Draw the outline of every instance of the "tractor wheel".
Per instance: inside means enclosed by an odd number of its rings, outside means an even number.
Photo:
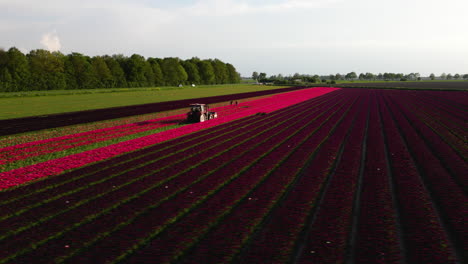
[[[205,120],[205,115],[203,114],[201,115],[200,116],[200,122],[204,122]]]

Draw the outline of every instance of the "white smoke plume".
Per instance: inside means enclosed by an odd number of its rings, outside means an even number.
[[[60,40],[58,36],[56,31],[52,31],[54,32],[50,32],[43,35],[40,42],[43,45],[50,51],[58,51],[61,49],[61,45]]]

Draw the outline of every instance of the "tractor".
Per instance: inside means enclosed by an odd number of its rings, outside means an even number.
[[[190,104],[190,110],[187,114],[187,122],[204,122],[204,121],[212,119],[217,118],[217,113],[215,112],[210,112],[209,110],[209,106],[205,104]]]

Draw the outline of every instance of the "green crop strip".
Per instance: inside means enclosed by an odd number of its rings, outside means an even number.
[[[0,173],[3,172],[19,168],[28,166],[47,161],[91,150],[103,147],[138,138],[157,133],[180,127],[185,125],[173,125],[171,126],[163,127],[138,133],[122,137],[119,137],[112,139],[88,145],[80,146],[61,151],[57,151],[43,155],[30,158],[11,163],[0,165]]]

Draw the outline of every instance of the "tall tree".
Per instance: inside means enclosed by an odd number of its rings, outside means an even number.
[[[12,79],[12,88],[16,91],[20,91],[28,87],[30,74],[29,68],[29,64],[26,56],[21,51],[14,47],[13,47],[8,50],[8,62],[7,66]]]
[[[252,74],[252,78],[256,81],[258,81],[259,74],[257,73],[259,72],[254,71]]]
[[[4,68],[0,68],[0,92],[9,92],[14,91],[13,86],[13,80],[9,71],[7,67],[2,67]]]
[[[446,75],[446,79],[449,80],[451,80],[453,78],[452,73],[451,75],[450,73]]]
[[[91,64],[91,60],[90,58],[79,53],[74,52],[66,56],[66,61],[67,85],[69,88],[76,89],[93,89],[99,87],[99,81],[98,76],[94,68]]]
[[[201,79],[204,84],[214,84],[215,82],[215,75],[213,67],[210,61],[208,60],[201,60],[200,62],[199,60],[198,66]]]
[[[178,58],[165,58],[162,60],[161,67],[165,80],[166,85],[172,85],[174,86],[186,83],[188,76],[185,70],[180,63],[180,59]]]
[[[258,79],[261,81],[265,81],[267,78],[267,74],[263,72],[261,72],[260,74],[259,72]]]
[[[226,65],[228,72],[228,76],[229,83],[239,83],[241,78],[240,77],[239,73],[236,71],[235,67],[231,64],[227,63]]]
[[[133,54],[131,57],[126,60],[125,59],[124,66],[125,64],[124,70],[126,74],[127,84],[131,87],[140,87],[147,86],[147,79],[145,74],[145,70],[144,70],[146,62],[145,58],[142,56],[137,54]]]
[[[354,72],[349,72],[351,73],[347,73],[345,76],[345,79],[349,80],[353,80],[357,78],[357,74]]]
[[[127,83],[126,79],[125,74],[119,62],[118,63],[117,55],[111,57],[109,56],[104,56],[104,59],[111,73],[113,81],[112,87],[127,87]]]
[[[432,81],[433,80],[435,79],[435,74],[433,73],[431,73],[429,77]]]
[[[190,84],[200,84],[201,82],[201,78],[197,66],[189,60],[185,60],[187,61],[182,61],[182,65],[184,68],[186,72],[188,77],[187,80]]]
[[[213,68],[215,76],[215,83],[220,84],[224,84],[228,82],[228,77],[229,77],[227,68],[224,62],[223,62],[218,59],[213,59],[215,60],[211,61]]]
[[[98,79],[98,87],[110,88],[113,87],[115,82],[112,74],[103,57],[97,56],[96,56],[91,59],[91,64],[93,67]]]
[[[149,62],[153,71],[154,77],[154,83],[156,86],[160,86],[164,85],[164,78],[162,70],[158,59],[152,58],[148,58],[148,62]]]
[[[458,73],[454,75],[454,79],[458,80],[459,78],[460,80],[461,75],[460,77],[460,73],[459,75]]]

